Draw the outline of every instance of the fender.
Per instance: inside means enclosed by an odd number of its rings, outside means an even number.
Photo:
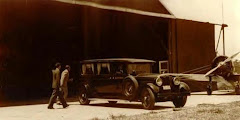
[[[127,79],[136,80],[137,81],[135,77],[131,75],[128,75],[128,76],[124,78],[124,80]]]
[[[152,89],[154,93],[158,93],[159,91],[159,87],[158,86],[153,84],[154,83],[147,83],[147,85],[146,86],[151,88]]]
[[[83,84],[85,85],[81,85],[79,89],[79,90],[84,89],[86,89],[87,93],[90,93],[90,86],[87,84]]]
[[[181,82],[179,86],[179,90],[181,90],[183,88],[185,90],[190,92],[191,91],[190,88],[186,83],[182,82]]]

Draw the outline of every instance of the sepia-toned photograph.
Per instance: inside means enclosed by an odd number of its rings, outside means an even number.
[[[0,120],[233,120],[240,119],[240,13],[240,0],[235,0],[0,0]]]

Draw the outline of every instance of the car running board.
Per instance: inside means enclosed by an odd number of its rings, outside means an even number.
[[[100,98],[89,98],[90,101],[100,101],[98,100],[107,101],[112,101],[125,102],[130,102],[132,101],[121,99],[114,99]]]

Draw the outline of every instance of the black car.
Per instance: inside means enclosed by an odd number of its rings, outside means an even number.
[[[190,94],[190,89],[188,85],[183,82],[180,82],[180,78],[173,76],[152,73],[152,66],[156,61],[141,59],[115,58],[111,58],[109,59],[99,59],[87,60],[81,61],[81,72],[80,83],[81,83],[79,96],[79,100],[80,104],[85,105],[89,104],[91,99],[103,99],[109,101],[110,104],[116,104],[118,100],[138,101],[142,103],[144,109],[153,109],[156,102],[173,101],[175,107],[182,107],[185,105],[187,98]]]

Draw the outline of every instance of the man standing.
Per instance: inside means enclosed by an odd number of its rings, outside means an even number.
[[[53,80],[52,85],[53,91],[49,102],[48,109],[53,109],[53,105],[56,100],[57,97],[59,97],[61,104],[62,102],[63,108],[69,107],[68,106],[70,105],[68,105],[63,97],[63,95],[61,91],[59,90],[60,82],[60,73],[61,65],[60,63],[56,63],[55,65],[56,69],[54,70],[52,70],[53,76]]]
[[[69,79],[69,75],[70,69],[71,69],[69,65],[66,65],[65,68],[66,69],[62,72],[61,77],[61,88],[63,92],[64,99],[66,100],[66,99],[68,95],[68,87],[67,83],[68,81],[72,81],[72,79]]]

